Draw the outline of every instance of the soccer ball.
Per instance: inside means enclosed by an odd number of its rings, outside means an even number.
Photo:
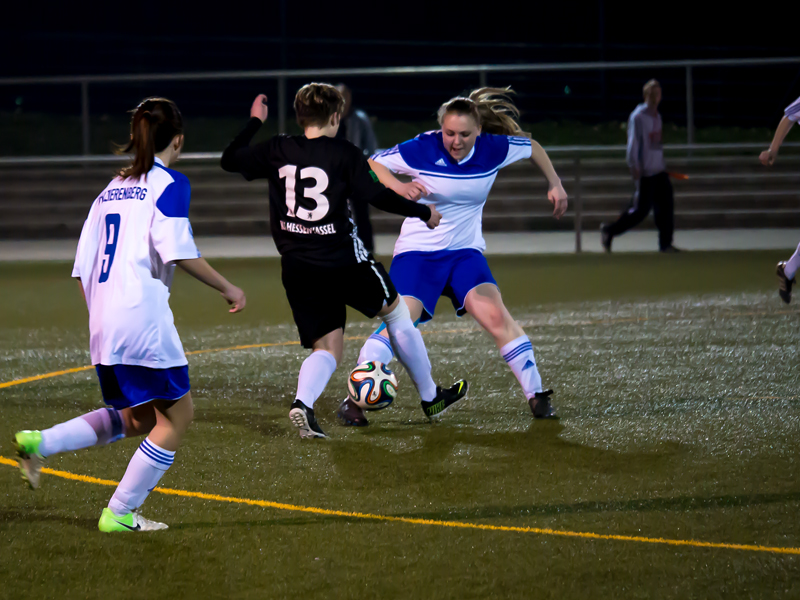
[[[380,362],[372,361],[357,366],[350,374],[348,381],[348,397],[363,410],[378,410],[388,407],[396,397],[398,384],[397,379],[391,370]]]

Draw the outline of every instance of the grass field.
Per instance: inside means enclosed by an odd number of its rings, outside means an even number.
[[[171,305],[187,352],[260,344],[265,346],[190,355],[189,359],[197,417],[162,487],[209,495],[196,497],[153,492],[143,514],[171,525],[165,533],[107,536],[96,531],[97,518],[114,490],[110,485],[49,474],[35,493],[23,486],[14,467],[0,463],[0,598],[234,597],[239,598],[577,598],[787,598],[800,596],[800,448],[800,417],[798,309],[779,302],[772,268],[783,252],[501,258],[490,260],[509,308],[531,337],[545,384],[554,388],[559,422],[534,422],[517,383],[486,335],[441,302],[437,319],[423,329],[437,380],[470,379],[471,394],[432,425],[424,418],[408,378],[400,368],[400,394],[393,408],[374,414],[368,429],[348,429],[337,424],[333,413],[343,393],[347,368],[340,369],[317,404],[317,416],[332,438],[301,442],[287,417],[304,351],[298,346],[275,260],[216,261],[214,265],[248,292],[248,310],[232,317],[214,292],[182,275],[176,277]],[[0,264],[0,383],[89,364],[86,311],[66,264]],[[15,429],[46,427],[102,405],[92,370],[0,388],[2,457],[13,458],[9,441]],[[112,446],[53,457],[48,467],[68,473],[118,481],[138,442],[127,439]],[[366,338],[373,325],[354,315],[345,335]],[[361,341],[352,338],[346,345],[346,364],[354,363]]]

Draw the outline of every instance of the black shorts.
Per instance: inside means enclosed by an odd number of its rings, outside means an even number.
[[[299,260],[289,255],[284,255],[281,260],[282,268],[282,280],[303,347],[312,348],[315,341],[337,329],[344,329],[346,322],[346,305],[354,308],[369,318],[374,318],[384,305],[392,305],[398,294],[384,267],[370,255],[367,261],[343,267],[324,267]]]

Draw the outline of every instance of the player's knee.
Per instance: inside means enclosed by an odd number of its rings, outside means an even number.
[[[404,301],[395,301],[392,306],[391,310],[386,314],[382,315],[381,318],[388,328],[390,328],[396,324],[411,320],[410,312],[407,305]]]

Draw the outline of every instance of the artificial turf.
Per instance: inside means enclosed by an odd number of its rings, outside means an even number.
[[[36,493],[24,488],[14,468],[0,464],[0,597],[236,597],[557,598],[794,597],[800,594],[800,555],[716,547],[676,546],[645,541],[592,539],[523,531],[449,527],[447,522],[800,549],[798,349],[798,310],[778,300],[773,269],[782,252],[676,254],[489,258],[507,304],[532,339],[545,385],[553,387],[560,421],[534,423],[518,385],[489,339],[469,318],[456,320],[448,303],[440,303],[435,321],[423,328],[436,379],[446,383],[462,375],[471,381],[470,395],[432,424],[425,420],[409,380],[400,367],[400,394],[392,408],[373,414],[369,428],[351,429],[337,425],[333,413],[345,390],[346,367],[342,366],[317,404],[318,418],[332,438],[301,442],[286,416],[303,356],[280,282],[277,260],[214,261],[216,268],[248,292],[248,308],[241,315],[229,315],[217,294],[179,273],[171,302],[186,351],[258,344],[276,345],[189,356],[197,418],[161,486],[230,497],[418,520],[423,523],[391,522],[153,493],[142,512],[171,526],[165,533],[100,535],[95,524],[114,488],[45,475]],[[67,264],[0,264],[0,382],[88,364],[87,313]],[[100,406],[101,400],[93,372],[88,371],[0,389],[0,440],[9,440],[16,429],[46,427]],[[138,442],[128,439],[111,446],[53,457],[48,467],[118,481]],[[346,335],[365,338],[374,325],[354,314]],[[360,342],[352,338],[346,345],[345,364],[354,363]]]

